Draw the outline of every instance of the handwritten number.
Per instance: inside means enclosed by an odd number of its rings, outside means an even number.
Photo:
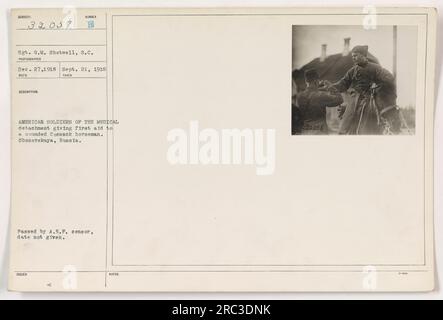
[[[31,21],[27,27],[28,30],[38,29],[41,30],[46,30],[46,28],[53,29],[59,29],[63,28],[64,22],[62,21],[57,22],[53,21],[46,23],[42,21]],[[72,27],[73,21],[74,20],[70,19],[65,22],[65,29],[69,29]]]
[[[72,23],[72,20],[71,19],[67,21],[66,25],[66,29],[69,29]]]

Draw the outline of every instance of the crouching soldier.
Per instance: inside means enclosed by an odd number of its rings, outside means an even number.
[[[306,135],[321,135],[328,134],[328,127],[326,121],[326,107],[336,107],[343,103],[343,99],[340,93],[336,92],[332,93],[321,87],[318,73],[315,69],[310,69],[305,72],[305,79],[307,87],[304,91],[297,95],[297,103],[303,118],[303,124],[301,130],[301,134]]]

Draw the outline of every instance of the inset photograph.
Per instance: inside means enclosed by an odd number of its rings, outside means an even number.
[[[291,129],[293,135],[415,135],[416,82],[417,66],[417,28],[413,26],[378,26],[374,29],[367,30],[362,26],[292,26],[292,110]]]

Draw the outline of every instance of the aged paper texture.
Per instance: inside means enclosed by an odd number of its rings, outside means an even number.
[[[433,8],[377,8],[376,12],[365,12],[357,8],[87,9],[13,9],[11,13],[12,148],[12,210],[9,288],[18,291],[428,291],[434,289],[433,216],[433,133],[436,12]]]

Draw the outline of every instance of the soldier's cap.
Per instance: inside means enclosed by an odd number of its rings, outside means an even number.
[[[364,55],[362,56],[367,56],[368,52],[368,46],[366,45],[358,45],[354,47],[351,52],[354,53],[358,53]]]
[[[306,81],[311,82],[319,79],[319,75],[317,71],[314,69],[309,69],[305,71],[305,77]]]

